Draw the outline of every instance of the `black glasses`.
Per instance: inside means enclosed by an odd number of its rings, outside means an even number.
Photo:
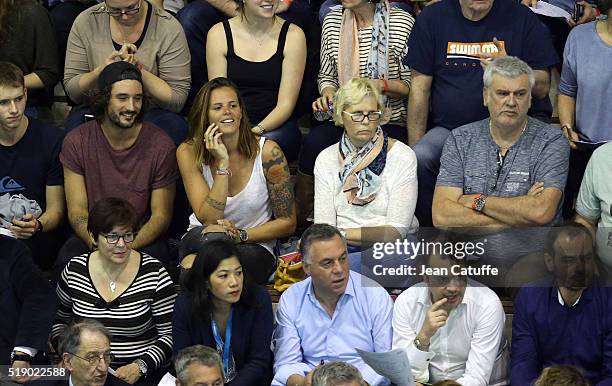
[[[137,232],[127,232],[126,234],[120,235],[115,233],[103,234],[102,235],[106,240],[109,244],[114,244],[118,243],[119,239],[122,238],[125,243],[128,243],[133,242],[137,235]]]
[[[142,2],[142,0],[140,0],[137,7],[133,8],[121,9],[111,8],[107,6],[105,1],[105,3],[106,13],[114,17],[119,17],[123,15],[133,15],[139,12]]]
[[[102,359],[106,362],[104,363],[110,364],[113,360],[114,362],[115,357],[113,354],[109,353],[105,353],[97,354],[95,353],[89,354],[85,357],[82,357],[73,353],[68,353],[89,363],[92,367],[97,367]]]
[[[382,113],[381,111],[371,111],[367,113],[363,112],[354,112],[352,113],[345,111],[342,112],[346,114],[352,118],[350,119],[354,122],[363,122],[366,117],[367,117],[370,122],[374,122],[380,120]]]
[[[499,150],[498,149],[497,155],[497,159],[496,164],[497,166],[495,178],[495,181],[492,187],[494,190],[497,186],[498,182],[505,159],[505,155],[502,155],[501,151]]]

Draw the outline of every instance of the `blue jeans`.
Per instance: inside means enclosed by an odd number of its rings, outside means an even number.
[[[188,130],[188,125],[186,119],[179,114],[158,108],[152,108],[144,114],[143,120],[157,126],[163,130],[177,145],[184,141],[187,136]],[[93,115],[91,108],[85,105],[82,105],[73,107],[65,122],[65,131],[68,132],[93,118],[89,118],[84,115]]]
[[[205,1],[199,0],[185,5],[177,14],[177,19],[184,29],[191,55],[191,86],[188,98],[182,113],[188,112],[195,96],[208,79],[206,61],[206,37],[208,32],[212,26],[226,19],[228,17]]]
[[[24,114],[29,118],[37,119],[38,117],[38,109],[34,106],[30,106],[25,109]]]
[[[299,152],[301,140],[301,132],[296,121],[290,119],[275,130],[265,133],[264,136],[269,139],[274,140],[281,148],[288,162],[292,162],[297,159]]]
[[[191,55],[191,87],[189,95],[183,111],[184,115],[188,112],[195,96],[208,79],[206,60],[206,39],[208,31],[216,24],[224,20],[228,19],[228,16],[218,10],[204,0],[197,0],[185,5],[177,14],[177,19],[184,29]],[[296,0],[287,11],[278,15],[284,19],[299,26],[308,35],[308,31],[312,23],[312,11],[307,1],[301,0]]]
[[[440,166],[440,160],[445,142],[450,134],[450,130],[438,126],[429,130],[413,148],[417,158],[418,196],[417,204],[415,214],[419,221],[420,226],[425,227],[429,227],[433,226],[432,219],[432,207],[433,195]]]
[[[305,174],[312,176],[316,159],[320,152],[326,148],[340,141],[344,128],[334,125],[333,121],[327,121],[318,126],[312,128],[309,134],[303,140],[299,163],[299,171]],[[405,143],[407,139],[407,132],[405,126],[390,124],[382,125],[383,130],[391,137],[401,141]]]

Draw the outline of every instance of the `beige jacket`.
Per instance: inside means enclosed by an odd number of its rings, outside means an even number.
[[[143,41],[136,55],[137,60],[142,64],[144,68],[166,82],[172,89],[172,98],[169,104],[157,106],[178,113],[182,108],[188,96],[191,81],[190,66],[190,54],[184,32],[179,22],[166,11],[153,7],[153,13]],[[90,72],[103,63],[114,50],[110,29],[110,16],[105,13],[105,7],[103,3],[92,6],[77,17],[70,32],[67,46],[64,78],[63,82],[69,97],[76,103],[85,103],[86,97],[79,87],[79,80],[82,74]]]

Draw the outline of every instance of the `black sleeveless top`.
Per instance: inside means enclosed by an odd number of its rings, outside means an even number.
[[[283,54],[287,32],[290,24],[289,22],[284,22],[281,28],[276,52],[268,59],[262,62],[253,62],[245,60],[236,55],[234,51],[233,40],[229,22],[226,20],[222,22],[225,31],[227,43],[227,77],[237,85],[240,93],[245,102],[250,122],[254,125],[260,122],[276,107],[282,72]]]

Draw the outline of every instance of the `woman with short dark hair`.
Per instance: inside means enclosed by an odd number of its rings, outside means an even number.
[[[63,271],[57,286],[57,294],[60,302],[51,334],[53,344],[57,348],[57,340],[63,329],[74,320],[89,318],[97,320],[104,324],[112,334],[111,349],[115,359],[111,364],[116,370],[116,376],[131,384],[142,385],[156,385],[164,374],[172,352],[171,315],[176,294],[172,281],[162,264],[151,256],[131,249],[130,245],[134,240],[138,231],[138,222],[135,210],[131,204],[121,198],[106,198],[97,202],[89,213],[88,230],[94,241],[94,251],[71,259]]]
[[[265,288],[251,285],[243,269],[240,252],[233,243],[225,240],[214,240],[203,245],[185,279],[185,292],[180,295],[176,302],[173,317],[173,336],[175,353],[186,347],[201,344],[214,348],[219,352],[222,360],[226,385],[234,386],[259,385],[270,384],[272,357],[270,347],[273,325],[273,316],[271,300]]]

